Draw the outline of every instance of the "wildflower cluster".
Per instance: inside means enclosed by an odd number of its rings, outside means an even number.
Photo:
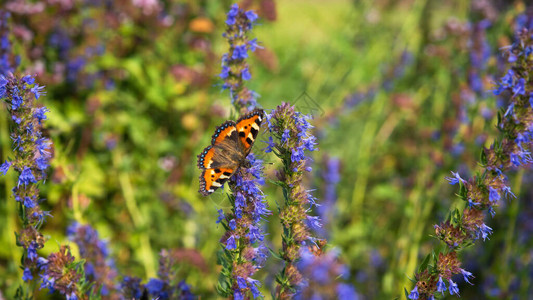
[[[267,256],[268,250],[264,244],[264,233],[261,227],[261,221],[264,216],[270,214],[260,187],[264,182],[262,161],[256,158],[254,154],[249,154],[247,158],[250,164],[250,168],[241,168],[232,178],[229,184],[233,192],[229,197],[232,205],[232,211],[226,214],[220,209],[217,223],[222,224],[226,231],[221,240],[224,248],[221,256],[223,268],[217,289],[221,295],[227,296],[232,295],[234,299],[245,299],[250,290],[254,299],[262,295],[259,291],[260,282],[252,278],[256,271],[264,265]]]
[[[530,151],[531,143],[533,139],[533,88],[531,83],[533,64],[531,57],[533,50],[533,42],[530,30],[524,29],[518,33],[518,41],[509,48],[507,54],[513,65],[506,74],[497,84],[494,94],[509,97],[510,103],[506,110],[502,110],[498,117],[498,127],[503,134],[490,147],[483,150],[481,160],[483,172],[465,181],[458,173],[451,172],[453,176],[447,178],[451,184],[458,184],[460,188],[459,197],[467,203],[461,213],[458,209],[451,213],[447,220],[435,226],[436,237],[448,245],[447,251],[438,255],[433,254],[428,256],[420,268],[416,276],[417,282],[415,287],[409,295],[409,299],[433,299],[435,293],[442,293],[449,291],[451,295],[460,295],[457,285],[452,279],[452,275],[459,274],[470,284],[473,274],[461,268],[461,263],[457,256],[457,251],[479,239],[487,239],[493,230],[484,223],[485,211],[493,215],[501,199],[514,197],[503,172],[513,168],[520,167],[532,162]],[[432,259],[433,265],[429,264]]]
[[[251,80],[251,75],[246,58],[248,58],[249,52],[253,52],[260,47],[256,39],[249,40],[247,34],[252,28],[254,23],[258,17],[253,11],[245,11],[239,8],[235,3],[231,8],[227,15],[226,23],[227,27],[226,32],[222,35],[228,40],[229,46],[229,52],[223,55],[222,60],[222,69],[219,77],[224,80],[223,89],[229,89],[231,95],[232,103],[241,114],[247,111],[253,110],[257,104],[256,102],[257,94],[253,91],[244,86],[244,81]]]
[[[283,227],[282,248],[280,255],[285,262],[284,268],[277,277],[278,286],[276,294],[280,298],[289,298],[296,293],[298,288],[303,282],[303,277],[297,268],[296,263],[300,256],[300,247],[310,242],[313,243],[317,240],[311,235],[310,230],[322,227],[318,217],[308,215],[309,210],[316,204],[315,199],[309,191],[305,189],[303,182],[304,172],[312,170],[307,164],[310,159],[304,151],[316,151],[316,139],[311,133],[312,127],[308,121],[309,117],[297,112],[288,103],[284,103],[266,116],[270,135],[266,152],[272,152],[282,160],[283,168],[278,173],[278,180],[276,184],[282,187],[285,197],[285,204],[280,213],[280,220]]]
[[[127,276],[124,277],[121,285],[122,295],[122,299],[149,299],[148,295],[154,299],[168,299],[191,300],[196,299],[189,286],[183,280],[179,280],[176,272],[173,268],[176,264],[176,255],[172,252],[163,249],[160,254],[158,278],[152,278],[145,284],[141,284],[141,279]]]
[[[232,207],[231,212],[225,213],[220,209],[217,222],[223,225],[226,231],[221,240],[223,252],[220,256],[220,262],[223,266],[217,289],[218,293],[227,297],[231,296],[235,299],[247,299],[250,293],[255,298],[262,296],[259,290],[260,282],[251,277],[265,264],[268,251],[264,244],[264,235],[261,223],[262,218],[270,213],[266,204],[265,197],[260,188],[264,184],[262,160],[256,158],[254,154],[249,154],[247,158],[247,166],[240,167],[228,182],[233,193],[229,197]],[[222,71],[219,76],[224,80],[223,89],[229,89],[233,105],[238,113],[243,114],[256,107],[256,93],[244,87],[244,81],[252,79],[247,61],[249,51],[253,52],[258,47],[256,39],[249,41],[247,36],[258,16],[252,11],[245,11],[234,4],[228,13],[226,21],[227,29],[223,35],[228,41],[230,49],[228,53],[223,55],[222,62]]]
[[[50,254],[47,259],[41,258],[38,259],[38,265],[42,272],[40,275],[41,277],[41,288],[47,288],[51,292],[56,291],[57,290],[69,300],[85,299],[85,291],[89,288],[89,284],[83,279],[83,262],[75,262],[75,257],[71,255],[70,248],[67,246],[61,246],[58,252]]]
[[[44,137],[41,130],[43,121],[46,120],[46,107],[37,107],[35,101],[44,93],[43,88],[37,84],[32,76],[26,76],[18,78],[10,74],[7,77],[0,75],[0,99],[4,99],[14,124],[12,128],[11,138],[13,142],[13,157],[0,165],[0,171],[4,176],[11,167],[19,174],[16,187],[12,189],[14,197],[18,204],[19,217],[22,222],[22,229],[17,235],[17,245],[25,249],[22,260],[22,267],[24,271],[23,279],[27,281],[32,280],[37,266],[37,250],[44,246],[45,239],[39,231],[45,220],[50,215],[47,211],[43,211],[39,204],[42,200],[39,195],[38,183],[45,180],[45,172],[49,165],[51,142]]]
[[[85,260],[84,268],[86,280],[93,283],[91,290],[93,294],[97,293],[107,299],[119,299],[118,290],[114,282],[117,276],[117,272],[115,268],[113,260],[109,256],[109,252],[107,242],[99,239],[98,232],[89,225],[81,225],[76,222],[67,228],[67,234],[70,240],[77,244],[80,252],[80,257]]]

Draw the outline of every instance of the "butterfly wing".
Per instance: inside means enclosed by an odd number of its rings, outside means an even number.
[[[229,167],[226,168],[211,168],[203,170],[200,176],[200,184],[199,191],[203,196],[207,196],[223,185],[233,174],[236,169]]]
[[[223,185],[234,173],[248,154],[257,136],[265,113],[261,109],[257,109],[240,118],[236,123],[232,121],[227,121],[217,127],[211,141],[211,145],[205,148],[198,157],[197,165],[202,171],[200,178],[200,186],[199,191],[203,196],[207,196]]]
[[[226,121],[215,129],[215,133],[212,137],[211,145],[205,148],[198,156],[197,166],[203,171],[200,177],[200,186],[199,191],[202,195],[207,196],[223,185],[233,174],[238,167],[238,160],[234,157],[238,157],[237,152],[238,135],[234,121]]]
[[[240,118],[236,123],[236,127],[240,141],[241,146],[246,157],[246,155],[250,152],[254,142],[259,132],[260,127],[264,116],[264,111],[261,109],[256,109],[248,114]]]

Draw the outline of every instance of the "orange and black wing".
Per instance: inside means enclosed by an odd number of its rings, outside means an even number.
[[[207,196],[223,185],[234,173],[235,169],[229,167],[227,168],[211,168],[203,170],[200,176],[200,184],[199,191],[203,196]]]
[[[243,147],[243,151],[247,154],[249,153],[258,134],[262,121],[264,117],[264,111],[261,109],[255,109],[255,110],[239,119],[236,124],[236,128],[238,132],[238,136]]]
[[[231,134],[236,130],[236,125],[234,121],[226,121],[215,129],[215,132],[212,137],[211,144],[215,145],[223,141],[228,138],[232,139],[235,135]]]
[[[211,168],[212,164],[216,164],[217,157],[215,149],[215,145],[220,143],[228,138],[236,139],[236,134],[231,134],[236,132],[235,121],[227,121],[222,124],[216,128],[211,140],[211,145],[205,148],[197,157],[198,158],[197,163],[198,168],[202,169],[206,169]]]
[[[202,174],[200,176],[200,186],[199,191],[202,195],[207,196],[223,185],[233,174],[237,167],[238,166],[232,166],[232,163],[227,161],[226,156],[221,153],[221,148],[215,146],[221,144],[227,139],[233,139],[237,143],[237,133],[235,123],[234,121],[226,121],[215,129],[215,132],[212,137],[211,145],[205,148],[198,156],[197,166],[202,170]]]

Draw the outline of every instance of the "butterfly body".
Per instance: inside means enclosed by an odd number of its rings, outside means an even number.
[[[227,121],[217,127],[211,141],[211,145],[205,148],[198,157],[198,166],[202,171],[200,178],[200,186],[199,191],[202,195],[207,196],[223,185],[236,172],[239,167],[250,167],[246,157],[250,152],[259,131],[264,114],[263,110],[257,109],[240,118],[237,122],[231,121]]]

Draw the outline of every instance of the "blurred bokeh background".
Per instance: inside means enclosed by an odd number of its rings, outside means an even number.
[[[283,101],[292,103],[301,111],[312,115],[320,151],[313,153],[314,162],[307,183],[322,204],[319,213],[324,221],[322,236],[328,240],[328,247],[340,250],[340,259],[349,267],[350,281],[365,299],[390,299],[402,296],[423,256],[439,245],[432,228],[445,217],[449,209],[462,204],[444,178],[458,169],[465,178],[476,170],[479,153],[496,136],[496,113],[506,102],[492,95],[493,84],[507,69],[499,49],[513,43],[513,33],[527,22],[527,7],[524,1],[483,0],[317,1],[247,0],[240,2],[241,7],[255,10],[260,18],[252,33],[263,46],[248,59],[253,79],[248,86],[259,94],[258,103],[265,109],[273,109]],[[40,192],[46,200],[41,205],[53,214],[42,231],[48,239],[42,255],[58,250],[59,244],[70,244],[76,254],[76,245],[66,238],[66,229],[73,221],[94,226],[108,243],[120,276],[133,275],[146,279],[156,275],[160,249],[172,249],[182,254],[177,263],[178,273],[202,299],[214,299],[219,269],[215,259],[223,229],[215,223],[218,209],[230,208],[226,195],[220,191],[207,198],[199,195],[196,156],[209,142],[215,126],[232,116],[229,92],[221,91],[220,58],[228,46],[222,35],[231,1],[133,0],[49,0],[45,1],[5,0],[0,8],[11,13],[8,23],[13,53],[19,56],[18,74],[35,74],[37,82],[46,86],[47,95],[38,99],[50,109],[45,133],[54,141],[52,169]],[[508,176],[518,199],[501,206],[487,224],[495,230],[490,240],[471,247],[462,256],[465,268],[475,275],[473,287],[458,279],[463,299],[526,299],[533,293],[532,200],[531,177],[527,171]],[[0,291],[10,300],[23,274],[18,268],[22,249],[16,246],[14,233],[19,225],[11,189],[16,181],[14,173],[0,179],[2,198],[0,205]],[[268,245],[276,251],[281,246],[281,234],[274,201],[282,197],[280,189],[267,183],[264,190],[273,213],[268,220]],[[268,298],[281,262],[272,257],[258,275]],[[0,110],[1,162],[10,155],[9,116],[5,109]],[[266,177],[273,177],[278,163],[275,157],[263,152],[265,138],[260,134],[253,150],[266,160]],[[42,293],[37,299],[59,297]]]

